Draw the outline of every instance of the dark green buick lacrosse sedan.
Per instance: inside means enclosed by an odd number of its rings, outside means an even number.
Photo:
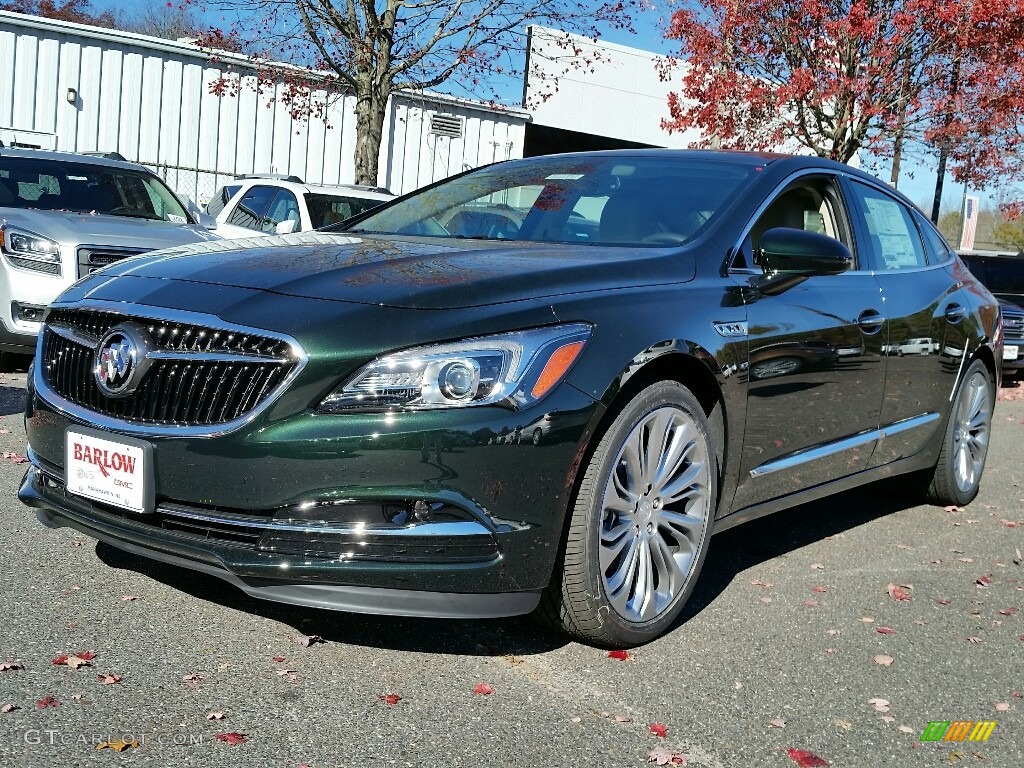
[[[538,615],[591,643],[622,647],[650,640],[671,627],[694,588],[713,533],[770,512],[898,473],[931,502],[966,504],[979,492],[1003,350],[998,306],[911,202],[865,173],[815,157],[653,150],[538,157],[480,168],[403,197],[328,231],[187,246],[120,261],[77,282],[49,308],[38,346],[27,409],[30,467],[19,494],[47,526],[68,526],[133,553],[222,577],[251,596],[344,611],[439,617]]]

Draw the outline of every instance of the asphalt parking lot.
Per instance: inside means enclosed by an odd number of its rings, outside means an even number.
[[[716,537],[695,596],[675,631],[621,659],[548,633],[525,618],[478,622],[396,619],[322,612],[254,601],[219,580],[130,556],[70,531],[45,529],[14,495],[25,469],[21,418],[25,373],[0,376],[0,546],[4,564],[0,608],[0,766],[152,765],[223,766],[641,766],[652,756],[703,768],[815,765],[852,766],[1024,765],[1024,536],[1024,401],[999,402],[985,480],[978,500],[962,511],[910,505],[895,498],[895,485],[875,485],[752,523]],[[988,741],[921,742],[931,721],[996,722]]]

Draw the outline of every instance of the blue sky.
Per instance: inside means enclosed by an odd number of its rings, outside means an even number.
[[[654,8],[638,13],[634,20],[635,34],[615,30],[609,31],[603,36],[604,40],[668,55],[675,51],[671,42],[664,39],[661,30],[671,11],[671,0],[667,0],[665,8]],[[905,155],[899,188],[926,212],[930,213],[935,187],[935,158],[925,154],[922,149]],[[97,10],[118,9],[130,12],[154,4],[160,4],[165,0],[92,0],[92,7]],[[953,183],[952,178],[947,178],[945,183],[942,210],[959,210],[964,192],[963,185]],[[872,168],[870,158],[865,158],[866,168],[888,181],[891,167],[888,162],[878,163]],[[225,27],[229,24],[222,12],[210,10],[204,15],[210,24]],[[993,190],[980,194],[983,206],[996,197]],[[521,85],[515,85],[511,92],[513,101],[516,94],[521,92]]]

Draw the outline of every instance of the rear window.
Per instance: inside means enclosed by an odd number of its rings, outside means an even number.
[[[372,199],[357,197],[331,195],[315,193],[306,193],[305,197],[312,227],[318,229],[338,223],[371,210],[383,204],[384,200]]]
[[[174,195],[158,177],[143,172],[92,164],[6,156],[0,156],[0,206],[6,207],[72,211],[188,223],[188,215]]]

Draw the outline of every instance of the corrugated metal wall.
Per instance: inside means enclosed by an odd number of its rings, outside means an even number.
[[[326,120],[294,121],[275,98],[281,88],[260,94],[243,87],[237,97],[218,97],[209,90],[221,71],[191,45],[0,11],[0,139],[68,151],[114,151],[156,169],[174,188],[203,204],[219,185],[239,173],[286,173],[316,184],[352,183],[355,136],[354,97],[345,97],[334,104]],[[496,111],[483,105],[436,96],[403,95],[393,99],[382,145],[379,184],[401,194],[467,168],[502,159],[522,156],[526,113]],[[438,113],[462,118],[462,136],[450,138],[430,132],[430,119]],[[236,72],[242,60],[234,59]]]

